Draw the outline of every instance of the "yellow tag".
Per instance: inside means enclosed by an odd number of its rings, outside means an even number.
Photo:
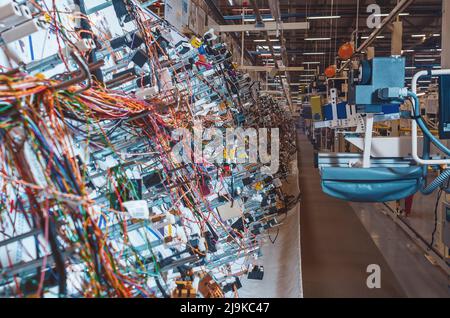
[[[46,79],[46,77],[43,73],[39,73],[35,75],[36,78],[40,80],[42,80]]]
[[[50,23],[52,19],[49,13],[46,12],[44,15],[44,20],[48,23]]]
[[[263,188],[263,183],[261,182],[257,182],[254,187],[256,187],[254,188],[258,191],[261,191]]]
[[[246,153],[244,151],[242,154],[241,152],[238,156],[239,159],[247,159],[248,157]]]
[[[202,45],[202,41],[200,39],[196,37],[192,37],[191,40],[191,42],[190,42],[193,47],[198,48]]]

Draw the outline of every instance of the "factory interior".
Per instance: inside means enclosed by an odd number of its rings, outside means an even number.
[[[110,298],[207,299],[450,298],[450,0],[0,0],[0,298]],[[261,302],[257,307],[234,307],[234,311],[264,312]]]

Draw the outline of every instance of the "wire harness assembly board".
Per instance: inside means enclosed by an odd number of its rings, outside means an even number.
[[[65,2],[45,1],[10,2],[2,8],[0,36],[1,46],[9,65],[2,65],[0,79],[0,297],[234,297],[241,286],[240,277],[248,274],[249,279],[263,279],[264,269],[258,261],[261,245],[269,240],[270,231],[276,232],[281,220],[297,199],[283,194],[281,181],[289,175],[289,163],[295,152],[295,131],[289,112],[268,96],[260,93],[258,84],[235,68],[230,51],[212,29],[200,37],[187,38],[138,1],[124,0],[101,10],[111,10],[118,21],[107,21],[100,11],[88,10],[84,1]],[[27,36],[30,40],[42,33],[58,49],[40,58],[21,59],[14,51],[15,43]],[[252,151],[245,151],[256,141],[259,146],[259,159],[252,160]],[[244,130],[248,138],[239,138]],[[14,29],[17,39],[10,37]]]

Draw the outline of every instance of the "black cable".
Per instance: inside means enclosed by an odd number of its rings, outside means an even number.
[[[160,290],[164,298],[170,298],[170,297],[165,290],[161,284],[161,283],[157,277],[155,277],[155,281],[159,290]]]
[[[275,243],[279,235],[279,228],[277,228],[277,232],[275,237],[272,241],[270,234],[270,231],[268,235],[270,241],[271,241],[272,244],[276,244]]]
[[[440,189],[438,193],[435,205],[434,214],[434,228],[432,234],[431,242],[430,243],[430,247],[432,248],[434,244],[436,231],[437,231],[437,227],[438,215],[437,216],[439,202],[443,191],[443,189]]]

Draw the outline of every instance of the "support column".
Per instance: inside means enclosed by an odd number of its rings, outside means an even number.
[[[393,22],[392,36],[391,47],[391,55],[402,55],[403,39],[403,25],[401,21],[395,21],[397,22]]]
[[[442,32],[441,36],[442,42],[442,68],[445,69],[450,68],[450,1],[446,0],[443,0],[442,3],[443,3],[442,28]]]

